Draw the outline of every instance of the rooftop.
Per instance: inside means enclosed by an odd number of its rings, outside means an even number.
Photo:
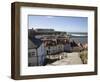
[[[36,48],[36,46],[29,38],[28,40],[28,47],[29,49]]]
[[[53,32],[55,30],[53,29],[45,29],[37,28],[36,31],[41,32]]]
[[[42,41],[41,40],[34,37],[30,38],[32,39],[28,39],[28,48],[38,48],[42,43]]]

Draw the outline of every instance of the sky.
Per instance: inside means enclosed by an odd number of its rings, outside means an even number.
[[[29,29],[33,28],[34,29],[41,28],[46,29],[44,28],[49,29],[53,29],[57,31],[73,32],[88,32],[88,18],[86,17],[77,17],[63,16],[49,16],[43,15],[45,16],[40,15],[42,16],[36,15],[29,15],[28,18],[28,24],[29,28],[28,26]]]

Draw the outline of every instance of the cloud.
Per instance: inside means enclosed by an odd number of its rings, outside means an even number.
[[[45,16],[48,18],[54,18],[54,16]]]

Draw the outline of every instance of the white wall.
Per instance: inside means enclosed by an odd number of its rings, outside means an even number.
[[[43,60],[45,56],[42,56],[46,54],[45,53],[44,44],[42,42],[41,46],[37,49],[38,53],[37,51],[38,55],[38,61],[40,66],[43,62],[44,62],[41,57],[43,57]],[[42,63],[41,61],[42,59]]]
[[[36,57],[37,53],[36,49],[28,49],[28,53],[32,53],[33,51],[35,53],[33,57],[31,54],[31,57],[28,57],[28,63],[33,63],[31,64],[37,65],[37,55]],[[29,55],[30,54],[28,54],[28,55]]]
[[[58,4],[62,4],[77,5],[83,5],[94,6],[98,6],[99,8],[98,19],[100,23],[100,0],[1,0],[0,3],[0,12],[1,10],[0,15],[0,82],[15,82],[15,80],[10,79],[11,61],[11,41],[10,43],[11,39],[11,2],[14,1],[24,1],[29,2],[27,1],[34,2],[49,3]],[[68,81],[66,82],[86,82],[91,81],[96,82],[100,82],[100,71],[99,71],[99,75],[95,76],[97,75],[91,76],[87,76],[71,77],[58,78],[48,79],[44,79],[32,80],[27,81],[29,82],[34,82],[32,81],[37,82],[50,82],[55,81],[64,82]],[[99,61],[97,62],[100,62],[100,52],[99,53],[98,58],[99,56]],[[100,28],[97,29],[99,29],[98,35],[100,35]],[[23,82],[28,82],[26,81],[28,80],[23,80]],[[98,41],[99,39],[98,43],[99,41],[100,43],[100,38],[99,37]],[[99,68],[100,70],[100,63],[99,64]],[[100,49],[100,46],[99,47],[98,49]],[[100,45],[99,43],[97,44]],[[98,28],[99,26],[100,26],[99,24]]]

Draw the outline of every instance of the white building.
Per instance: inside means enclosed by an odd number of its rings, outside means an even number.
[[[57,44],[57,52],[63,52],[64,50],[64,45],[62,44]]]
[[[57,44],[56,42],[52,42],[51,40],[50,44],[47,45],[46,48],[47,53],[45,54],[49,55],[53,54],[51,55],[59,53],[64,51],[64,45],[62,44]]]
[[[55,46],[48,46],[46,47],[47,55],[58,53],[57,52],[57,47]]]
[[[39,39],[33,38],[31,39],[33,40],[28,39],[28,66],[40,66],[44,65],[45,59],[46,55],[45,57],[45,51],[43,42]]]

